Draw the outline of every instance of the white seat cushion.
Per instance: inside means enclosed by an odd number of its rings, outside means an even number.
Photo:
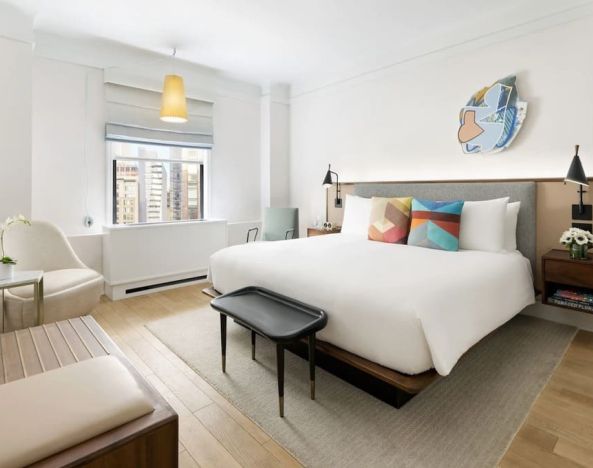
[[[153,403],[119,359],[110,355],[91,359],[5,384],[0,386],[0,467],[15,467],[28,465],[71,447],[153,411]]]
[[[44,295],[47,296],[70,289],[77,286],[91,281],[101,277],[101,275],[95,271],[90,269],[63,269],[52,271],[44,272]],[[9,289],[9,293],[22,299],[32,299],[34,295],[34,289],[32,285]]]

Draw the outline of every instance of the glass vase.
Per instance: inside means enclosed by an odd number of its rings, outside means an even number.
[[[570,258],[574,260],[585,260],[588,258],[587,253],[588,249],[587,245],[579,245],[575,243],[571,244],[569,251],[570,253]]]

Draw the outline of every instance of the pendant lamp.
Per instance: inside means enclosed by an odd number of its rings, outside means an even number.
[[[184,123],[188,121],[187,106],[183,77],[175,74],[167,74],[164,79],[160,115],[162,121],[174,123]],[[175,57],[176,53],[176,49],[174,49],[172,56]]]

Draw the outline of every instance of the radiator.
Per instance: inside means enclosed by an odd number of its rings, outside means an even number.
[[[143,294],[206,280],[209,258],[214,252],[227,246],[227,222],[222,220],[136,225],[117,225],[104,227],[103,246],[103,272],[105,279],[105,293],[110,299],[115,300],[135,295]]]

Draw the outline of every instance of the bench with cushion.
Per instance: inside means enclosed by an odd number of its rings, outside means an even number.
[[[178,416],[167,403],[136,371],[123,354],[92,317],[86,316],[0,335],[0,434],[18,430],[17,438],[23,437],[8,452],[1,449],[5,445],[0,437],[0,466],[9,466],[3,455],[22,464],[26,462],[45,467],[72,466],[102,467],[106,466],[163,467],[176,467],[178,462]],[[37,462],[30,458],[25,459],[16,445],[28,443],[27,450],[36,454]],[[109,364],[93,361],[103,361],[110,355]]]
[[[151,400],[116,356],[101,356],[8,383],[0,386],[0,439],[2,446],[0,453],[0,466],[16,467],[29,465],[154,411]]]

